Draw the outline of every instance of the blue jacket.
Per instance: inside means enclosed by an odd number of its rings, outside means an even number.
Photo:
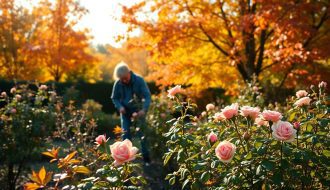
[[[144,102],[142,102],[142,109],[146,112],[147,112],[150,105],[151,100],[151,96],[150,91],[146,83],[143,78],[131,72],[131,79],[128,85],[123,83],[119,80],[117,80],[114,84],[111,97],[113,103],[118,110],[122,107],[124,107],[127,111],[132,113],[133,112],[138,111],[140,110],[135,110],[134,105],[131,104],[132,98],[133,100],[134,94],[140,101],[144,98]]]

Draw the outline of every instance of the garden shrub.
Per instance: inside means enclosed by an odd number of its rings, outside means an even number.
[[[180,117],[170,120],[172,126],[165,135],[168,139],[166,144],[168,150],[164,157],[164,164],[173,159],[179,165],[178,170],[170,173],[166,177],[171,185],[180,185],[182,189],[316,189],[326,189],[330,186],[329,165],[329,108],[327,104],[329,98],[325,93],[326,83],[322,82],[317,90],[314,86],[309,92],[299,91],[295,97],[289,98],[286,105],[275,104],[269,107],[261,107],[253,97],[246,97],[242,96],[239,98],[252,101],[240,101],[242,104],[234,103],[225,107],[219,112],[208,110],[200,118],[187,114],[187,110],[196,106],[189,100],[183,103],[179,94],[183,90],[178,90],[174,93],[169,92],[174,101],[174,106],[184,110]],[[184,122],[186,117],[191,118],[192,122]]]

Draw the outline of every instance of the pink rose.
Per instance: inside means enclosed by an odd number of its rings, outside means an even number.
[[[208,138],[207,138],[210,143],[212,144],[216,142],[217,140],[217,135],[213,132],[211,132],[208,136]]]
[[[216,155],[219,159],[221,161],[225,163],[229,163],[232,159],[234,155],[236,150],[236,146],[228,141],[223,141],[219,143],[215,150]]]
[[[219,121],[217,122],[222,121],[226,119],[222,113],[218,112],[216,113],[215,113],[214,117],[215,121]]]
[[[300,122],[294,122],[293,124],[294,128],[298,130],[300,127]]]
[[[182,85],[177,85],[171,89],[168,90],[168,97],[172,99],[173,99],[176,94],[181,92],[182,91],[181,86]]]
[[[249,117],[253,119],[255,119],[260,113],[260,109],[256,107],[244,106],[242,108],[241,106],[240,113],[241,115],[245,117]]]
[[[95,138],[95,143],[99,145],[101,145],[106,142],[107,142],[106,135],[99,135],[99,136]]]
[[[295,106],[301,107],[305,105],[310,105],[311,100],[312,99],[308,97],[305,97],[301,98],[294,103]]]
[[[238,115],[238,104],[236,103],[233,104],[229,106],[226,106],[225,108],[221,110],[223,112],[221,112],[226,119],[230,119],[235,116]]]
[[[202,117],[206,117],[207,115],[207,114],[204,110],[201,114]]]
[[[18,111],[14,108],[12,108],[11,111],[12,114],[16,114],[17,112]]]
[[[260,89],[256,86],[252,86],[254,87],[252,88],[254,92],[256,92]]]
[[[7,93],[6,92],[2,92],[1,95],[1,97],[6,98],[7,97]]]
[[[21,95],[17,94],[15,97],[17,101],[20,101],[22,97]]]
[[[308,92],[304,90],[300,90],[296,92],[296,97],[299,98],[304,97],[308,95]]]
[[[165,119],[166,118],[166,114],[165,113],[161,113],[160,115],[162,119]]]
[[[47,90],[49,88],[45,85],[41,85],[39,88],[39,90]]]
[[[262,118],[261,117],[257,117],[255,120],[255,124],[258,126],[268,126],[269,125],[267,121],[266,121]]]
[[[206,110],[209,111],[214,110],[215,109],[215,105],[213,104],[207,104],[206,106]]]
[[[115,160],[114,165],[117,166],[135,159],[136,155],[136,154],[138,151],[138,149],[137,148],[132,146],[132,144],[130,140],[127,139],[121,142],[116,142],[112,145],[110,145],[111,155],[114,159]]]
[[[265,109],[262,113],[262,117],[265,119],[263,120],[275,122],[279,121],[282,117],[282,114],[276,111],[266,110]]]
[[[10,93],[12,94],[16,93],[16,88],[11,88]]]
[[[296,136],[296,129],[294,129],[291,123],[284,121],[280,121],[275,123],[272,125],[272,134],[274,138],[281,141],[290,142],[294,141],[294,140]]]
[[[321,81],[318,86],[320,88],[326,88],[327,84],[326,82],[322,81]]]

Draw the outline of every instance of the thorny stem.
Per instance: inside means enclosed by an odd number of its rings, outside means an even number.
[[[236,120],[233,120],[234,126],[235,129],[238,136],[239,137],[241,146],[242,146],[245,153],[246,155],[247,153],[247,152],[244,145],[242,140],[241,135],[238,130],[237,125],[235,121]]]

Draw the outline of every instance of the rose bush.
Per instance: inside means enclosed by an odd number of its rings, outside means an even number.
[[[326,189],[330,186],[329,166],[330,150],[329,131],[330,127],[329,122],[330,118],[328,104],[329,98],[325,93],[326,83],[321,82],[318,89],[313,88],[309,91],[297,91],[297,97],[288,98],[286,106],[280,104],[265,106],[255,101],[255,95],[261,96],[257,87],[251,90],[245,90],[251,92],[252,97],[239,96],[238,102],[225,107],[213,115],[207,114],[208,110],[198,118],[187,113],[197,107],[190,100],[182,101],[179,93],[170,95],[175,107],[183,110],[181,116],[168,121],[172,126],[164,136],[168,139],[166,143],[167,151],[163,157],[165,165],[174,160],[177,164],[177,170],[167,175],[166,179],[174,186],[179,186],[183,189]],[[216,143],[210,143],[211,135],[218,138]],[[175,90],[169,90],[170,93]]]

